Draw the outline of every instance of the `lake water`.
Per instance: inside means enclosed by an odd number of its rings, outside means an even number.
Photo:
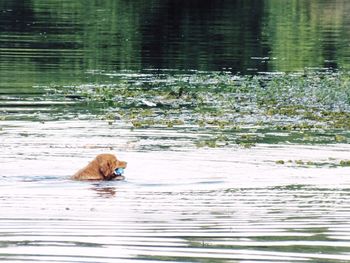
[[[284,145],[261,145],[248,149],[237,148],[223,149],[189,149],[184,147],[180,150],[142,150],[142,144],[154,143],[153,135],[157,138],[168,137],[170,133],[153,130],[141,130],[138,134],[148,138],[136,140],[137,135],[128,129],[113,127],[104,122],[71,120],[43,123],[4,121],[1,146],[1,173],[0,200],[2,209],[0,221],[0,257],[2,262],[125,262],[129,261],[227,262],[346,262],[350,260],[349,246],[350,232],[349,217],[350,187],[350,168],[314,167],[302,167],[292,164],[287,166],[274,163],[279,158],[328,162],[329,158],[336,159],[350,158],[350,147],[346,145],[312,146]],[[121,158],[130,162],[126,172],[127,180],[123,182],[76,182],[69,180],[69,176],[100,152],[109,152],[112,146]]]
[[[346,118],[333,122],[332,118],[343,118],[349,111],[349,76],[336,73],[349,71],[350,61],[350,2],[345,0],[319,1],[250,0],[246,1],[90,1],[0,1],[0,262],[276,262],[350,262],[350,166],[340,164],[350,158],[350,138]],[[98,154],[110,151],[129,163],[123,182],[75,182],[68,178]],[[284,88],[282,71],[296,74],[286,79],[288,90]],[[295,101],[314,109],[296,108]],[[282,76],[269,82],[269,76]],[[275,110],[271,105],[282,108],[284,112]]]

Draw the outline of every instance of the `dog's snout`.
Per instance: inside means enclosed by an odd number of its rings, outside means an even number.
[[[123,161],[119,161],[119,167],[124,168],[128,167],[127,166],[127,162]]]

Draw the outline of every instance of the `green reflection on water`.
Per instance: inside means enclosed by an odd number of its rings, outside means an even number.
[[[350,47],[349,45],[350,19],[348,15],[350,7],[349,1],[277,1],[273,0],[259,1],[255,0],[243,1],[190,1],[135,1],[91,1],[87,4],[83,1],[59,1],[27,0],[25,1],[0,1],[0,38],[0,67],[1,87],[12,87],[31,86],[37,84],[84,82],[90,81],[91,75],[85,74],[89,70],[140,70],[149,68],[158,69],[190,69],[210,71],[228,69],[233,72],[252,73],[259,71],[298,71],[308,67],[318,67],[349,68]]]
[[[349,2],[343,1],[297,1],[299,0],[285,1],[272,0],[266,1],[265,16],[266,22],[263,30],[263,34],[271,50],[270,57],[276,58],[271,61],[269,70],[286,71],[297,71],[306,67],[325,67],[349,69],[349,56],[350,48],[349,44],[350,34],[349,35],[350,19],[348,15],[350,8]]]

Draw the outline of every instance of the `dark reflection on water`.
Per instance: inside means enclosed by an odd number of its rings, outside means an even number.
[[[260,71],[294,71],[309,67],[348,68],[350,56],[349,38],[350,26],[350,5],[349,1],[303,1],[297,0],[284,2],[275,0],[221,1],[173,1],[169,0],[133,1],[90,1],[88,5],[83,1],[45,1],[39,0],[11,1],[1,0],[0,5],[0,66],[1,86],[24,86],[41,83],[74,82],[88,81],[90,76],[85,74],[87,70],[138,70],[150,68],[163,69],[229,70],[234,72],[253,73]]]
[[[104,198],[111,198],[115,197],[117,193],[117,189],[114,187],[105,187],[97,185],[93,187],[92,186],[91,190],[95,191],[97,195],[98,196]]]

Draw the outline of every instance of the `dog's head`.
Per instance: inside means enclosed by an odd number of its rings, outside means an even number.
[[[104,177],[105,180],[110,180],[116,177],[115,173],[113,172],[118,168],[126,168],[127,164],[126,162],[118,160],[116,156],[112,154],[101,154],[96,157],[97,164],[98,162],[100,172]]]

